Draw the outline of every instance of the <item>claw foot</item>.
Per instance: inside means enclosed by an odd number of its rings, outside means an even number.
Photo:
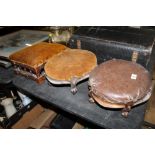
[[[95,103],[95,101],[91,96],[89,99],[90,104],[91,103]]]
[[[128,117],[128,113],[130,112],[125,111],[123,112],[122,110],[122,117],[123,115],[126,119]]]
[[[95,100],[93,99],[92,92],[90,89],[88,94],[89,98],[89,102],[91,103],[95,103]]]
[[[74,96],[77,92],[77,88],[76,86],[78,79],[79,78],[74,77],[71,79],[71,91]]]
[[[131,109],[131,106],[127,105],[126,105],[124,109],[122,111],[122,117],[123,115],[126,119],[128,116],[128,114]]]
[[[71,92],[74,96],[77,92],[77,88],[75,87],[73,88],[71,88]]]

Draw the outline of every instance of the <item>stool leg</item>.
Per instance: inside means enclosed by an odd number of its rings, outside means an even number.
[[[122,111],[122,116],[127,117],[128,117],[128,114],[131,109],[131,106],[129,105],[125,105],[125,109],[124,107]]]
[[[88,94],[89,98],[89,102],[91,103],[95,103],[95,101],[92,96],[92,91],[90,89]]]
[[[78,79],[79,78],[73,77],[70,82],[71,82],[71,92],[74,96],[77,92],[77,87],[76,86]]]

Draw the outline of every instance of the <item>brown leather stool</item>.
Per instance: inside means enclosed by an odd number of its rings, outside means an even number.
[[[124,60],[114,59],[105,62],[101,64],[93,70],[91,74],[90,75],[89,81],[90,91],[89,96],[90,94],[90,101],[94,100],[102,106],[104,107],[111,108],[123,108],[122,113],[123,116],[127,117],[128,113],[131,109],[131,107],[146,102],[144,101],[148,100],[151,95],[152,89],[152,81],[149,72],[143,67],[141,65],[134,62]]]

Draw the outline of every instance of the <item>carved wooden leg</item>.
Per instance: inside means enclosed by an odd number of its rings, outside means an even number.
[[[75,77],[74,76],[71,80],[71,91],[74,96],[77,92],[77,86],[76,88],[77,80],[79,80]]]
[[[95,101],[92,96],[92,91],[90,89],[88,94],[89,98],[89,102],[91,103],[95,103]]]
[[[131,110],[131,106],[130,105],[126,105],[124,109],[122,111],[122,116],[126,117],[127,119],[129,111]]]

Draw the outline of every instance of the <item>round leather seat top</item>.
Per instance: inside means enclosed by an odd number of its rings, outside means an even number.
[[[135,102],[141,99],[142,98],[150,91],[152,84],[151,78],[149,72],[142,66],[141,65],[134,62],[123,60],[118,59],[114,59],[105,62],[96,67],[91,73],[89,79],[89,83],[91,87],[92,92],[100,98],[112,103],[123,103],[125,104],[131,102]]]

